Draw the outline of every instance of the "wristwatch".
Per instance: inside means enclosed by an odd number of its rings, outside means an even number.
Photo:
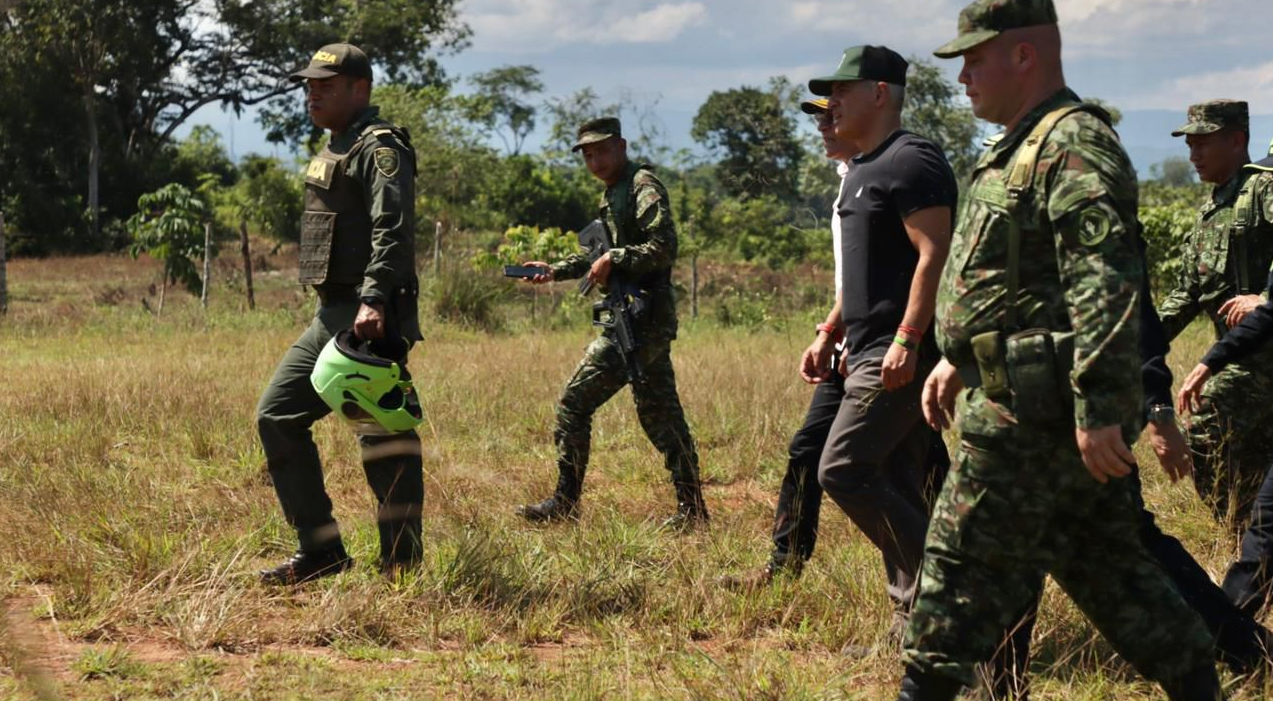
[[[1154,404],[1149,407],[1147,411],[1147,420],[1152,423],[1161,424],[1175,421],[1175,410],[1170,404]]]

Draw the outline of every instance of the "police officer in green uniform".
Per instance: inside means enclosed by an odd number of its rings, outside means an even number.
[[[588,170],[607,185],[600,206],[600,217],[610,237],[611,250],[594,261],[579,253],[553,265],[538,261],[526,263],[546,270],[531,280],[536,283],[583,277],[604,288],[611,275],[622,275],[640,288],[646,309],[633,323],[637,339],[636,362],[643,375],[631,384],[638,417],[648,437],[662,454],[679,502],[676,513],[664,523],[670,527],[692,526],[709,519],[701,490],[697,452],[678,397],[669,351],[678,329],[670,274],[677,254],[677,241],[667,191],[649,166],[629,161],[619,119],[605,118],[588,121],[579,128],[574,151],[581,151]],[[591,343],[559,400],[554,435],[558,453],[559,480],[554,495],[540,502],[519,507],[518,512],[531,521],[552,521],[576,517],[585,469],[589,460],[591,424],[593,413],[629,382],[627,366],[609,330]]]
[[[1206,316],[1218,341],[1241,320],[1242,316],[1261,304],[1266,275],[1273,263],[1273,173],[1243,167],[1249,163],[1249,118],[1247,102],[1232,100],[1212,100],[1189,106],[1187,122],[1172,134],[1184,137],[1200,180],[1215,186],[1182,245],[1182,268],[1176,288],[1161,301],[1159,311],[1169,339],[1174,338],[1199,316]],[[1273,406],[1267,399],[1273,391],[1273,347],[1265,347],[1225,367],[1206,383],[1199,406],[1187,428],[1194,456],[1196,489],[1218,519],[1241,530],[1273,454]]]
[[[305,82],[308,111],[314,124],[331,132],[328,144],[308,165],[300,250],[300,282],[316,290],[319,305],[311,324],[284,356],[257,406],[258,427],[272,480],[288,523],[297,530],[299,549],[291,559],[259,574],[267,584],[292,584],[340,572],[350,566],[324,485],[319,455],[311,434],[312,424],[332,411],[311,386],[310,377],[321,350],[338,332],[352,328],[357,337],[393,350],[391,355],[404,366],[406,349],[421,338],[416,309],[418,287],[414,259],[414,189],[415,155],[406,132],[378,117],[378,109],[370,104],[372,69],[367,55],[355,46],[342,43],[324,46],[314,54],[308,66],[290,76],[292,82]],[[420,559],[423,484],[420,442],[415,432],[386,435],[359,435],[366,478],[377,498],[381,568],[387,575]]]

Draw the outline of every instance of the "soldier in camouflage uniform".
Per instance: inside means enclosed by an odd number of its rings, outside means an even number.
[[[1135,461],[1128,447],[1143,422],[1138,374],[1138,294],[1144,273],[1135,239],[1137,196],[1135,173],[1103,111],[1083,104],[1064,82],[1055,9],[1051,0],[978,0],[961,11],[958,37],[934,53],[942,58],[965,56],[960,82],[966,85],[975,114],[1008,129],[979,160],[962,208],[938,297],[938,339],[943,357],[924,387],[924,411],[932,425],[946,427],[958,396],[961,445],[929,526],[919,593],[906,636],[901,700],[954,699],[961,686],[974,682],[974,665],[989,658],[1016,617],[1038,594],[1049,573],[1121,654],[1176,699],[1212,701],[1220,696],[1209,634],[1138,540],[1134,486],[1126,479]]]
[[[308,67],[291,75],[293,82],[306,81],[308,110],[315,124],[332,132],[328,145],[308,164],[300,253],[300,283],[314,287],[319,301],[313,322],[282,358],[258,405],[258,427],[271,477],[287,521],[296,530],[301,547],[289,561],[260,574],[267,584],[292,584],[339,572],[350,566],[324,485],[321,463],[310,426],[331,411],[311,385],[310,376],[321,350],[336,333],[352,327],[359,338],[397,350],[376,354],[393,357],[405,368],[405,349],[421,338],[416,309],[418,288],[414,260],[414,189],[415,155],[406,132],[378,117],[378,109],[369,104],[373,70],[363,51],[349,44],[333,44],[316,51]],[[366,478],[377,498],[381,568],[388,575],[419,560],[421,553],[421,513],[424,493],[420,443],[415,432],[383,436],[359,435]]]
[[[1263,301],[1260,296],[1273,258],[1273,173],[1242,167],[1248,163],[1249,121],[1247,103],[1233,100],[1214,100],[1190,106],[1187,123],[1172,134],[1185,137],[1201,180],[1216,186],[1182,245],[1183,266],[1177,287],[1160,302],[1159,311],[1169,338],[1174,338],[1201,314],[1206,314],[1217,339]],[[1267,399],[1273,392],[1273,347],[1267,347],[1220,370],[1205,386],[1200,407],[1187,428],[1195,464],[1195,488],[1217,518],[1240,530],[1273,454],[1273,406]]]
[[[702,494],[696,449],[679,400],[670,355],[670,345],[677,335],[677,320],[670,274],[677,254],[677,241],[667,191],[649,166],[629,161],[619,119],[605,118],[588,121],[579,128],[578,139],[572,150],[581,151],[589,171],[607,185],[600,206],[600,217],[610,237],[612,249],[592,263],[580,253],[550,266],[537,260],[526,264],[545,268],[545,273],[532,279],[535,284],[585,276],[603,287],[611,274],[636,281],[645,299],[646,309],[633,325],[638,341],[636,360],[644,376],[631,385],[638,417],[650,441],[662,453],[677,495],[677,513],[664,523],[670,527],[685,527],[709,520]],[[554,495],[539,503],[519,507],[518,512],[531,521],[551,521],[578,517],[578,503],[589,456],[592,415],[628,382],[628,369],[609,330],[591,343],[559,400],[554,435],[558,453],[559,480]]]

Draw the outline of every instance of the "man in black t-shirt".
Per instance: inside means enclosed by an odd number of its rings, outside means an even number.
[[[809,82],[812,93],[828,96],[837,135],[860,146],[842,186],[838,212],[841,224],[842,290],[841,323],[847,343],[839,367],[845,378],[845,393],[819,464],[819,484],[884,555],[890,594],[896,605],[894,631],[899,633],[915,587],[928,520],[926,454],[933,433],[923,420],[920,405],[921,380],[939,358],[930,331],[940,273],[947,255],[957,196],[955,177],[941,149],[928,140],[900,129],[908,64],[898,53],[884,47],[863,46],[847,49],[835,74]]]

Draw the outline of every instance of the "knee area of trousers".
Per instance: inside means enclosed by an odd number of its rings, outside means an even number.
[[[825,490],[842,492],[853,492],[865,488],[869,480],[869,471],[858,465],[845,461],[839,461],[830,463],[821,463],[818,468],[818,482]]]

